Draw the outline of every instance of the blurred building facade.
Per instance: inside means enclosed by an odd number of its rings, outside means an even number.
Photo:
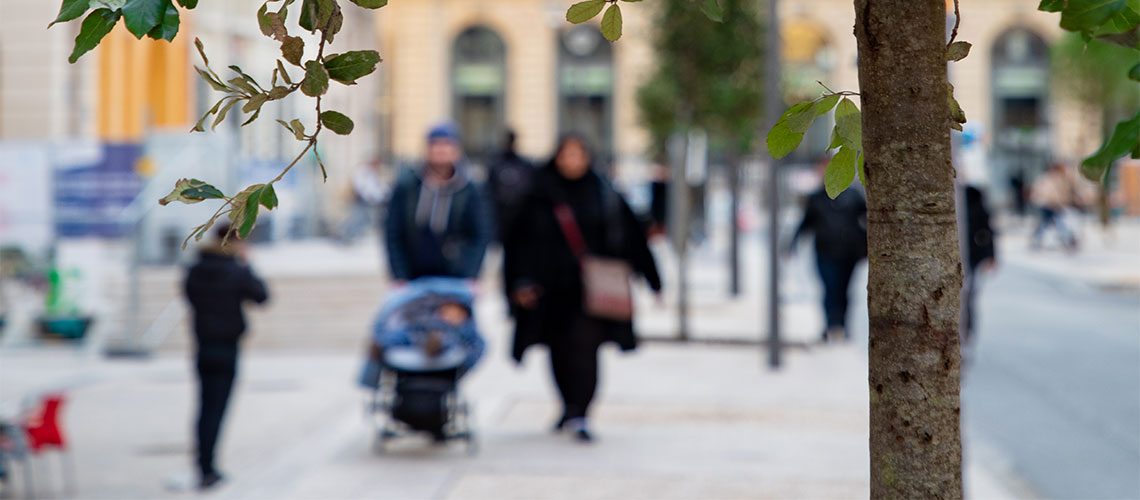
[[[539,158],[548,154],[557,136],[570,130],[587,134],[605,155],[619,165],[642,165],[648,138],[639,126],[634,94],[651,67],[653,54],[649,47],[653,3],[624,5],[625,30],[621,42],[607,45],[592,25],[570,26],[563,17],[570,0],[439,0],[421,2],[394,2],[377,15],[381,50],[385,57],[381,104],[383,143],[395,158],[416,157],[423,151],[422,132],[434,121],[450,119],[461,125],[472,158],[485,158],[496,149],[502,131],[509,126],[519,132],[522,152]],[[958,37],[974,44],[969,58],[950,65],[952,83],[973,127],[987,140],[995,181],[1022,171],[1031,177],[1053,158],[1073,160],[1099,145],[1099,134],[1079,133],[1079,108],[1050,91],[1049,44],[1060,35],[1057,15],[1036,11],[1036,3],[1019,0],[961,0],[962,20]],[[834,89],[857,90],[856,43],[851,31],[855,15],[850,0],[784,0],[781,4],[785,90],[790,100],[819,95],[818,79]],[[822,122],[808,136],[801,160],[823,151],[828,141],[828,124]],[[953,25],[952,2],[948,2],[947,29]]]
[[[0,19],[0,161],[6,178],[21,170],[20,178],[0,183],[7,202],[0,204],[0,236],[36,247],[56,237],[123,236],[141,229],[147,260],[168,260],[189,229],[209,216],[209,206],[155,211],[155,202],[180,177],[195,177],[214,183],[230,193],[244,184],[267,181],[302,148],[273,119],[313,121],[312,101],[302,96],[267,105],[259,121],[240,128],[245,116],[235,110],[213,133],[189,134],[196,120],[221,97],[198,77],[192,66],[202,64],[192,43],[195,38],[202,39],[215,70],[224,75],[231,64],[266,82],[280,54],[277,44],[260,33],[253,15],[262,3],[255,0],[207,1],[192,11],[182,11],[180,33],[174,42],[137,40],[120,25],[97,48],[72,66],[67,63],[79,22],[47,27],[60,5],[40,0],[5,0],[5,13]],[[356,120],[355,133],[345,138],[325,133],[320,148],[330,172],[329,186],[323,186],[311,158],[278,186],[282,211],[270,214],[260,237],[277,239],[321,233],[326,214],[335,214],[342,202],[337,194],[347,189],[351,169],[376,152],[376,77],[363,79],[352,90],[335,84],[325,100],[325,109],[341,110]],[[336,49],[372,48],[376,42],[371,12],[348,6],[344,31],[336,40]]]

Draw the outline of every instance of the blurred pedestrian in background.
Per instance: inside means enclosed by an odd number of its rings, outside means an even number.
[[[503,150],[498,158],[492,163],[488,173],[487,190],[493,207],[499,242],[504,241],[504,235],[509,232],[530,189],[536,169],[532,163],[519,155],[516,148],[517,136],[514,131],[508,130],[504,138]]]
[[[1039,209],[1040,219],[1032,237],[1031,248],[1037,249],[1041,247],[1046,231],[1051,227],[1055,230],[1063,246],[1070,251],[1075,251],[1078,246],[1077,236],[1067,221],[1066,210],[1079,206],[1079,195],[1075,181],[1061,162],[1055,162],[1041,177],[1034,182],[1031,193],[1032,201]]]
[[[434,126],[428,133],[426,160],[420,169],[401,172],[391,193],[384,230],[391,277],[399,283],[427,276],[463,278],[473,280],[478,277],[486,249],[492,237],[492,225],[481,190],[472,181],[463,160],[459,134],[452,124]]]
[[[352,205],[350,212],[341,229],[340,236],[341,242],[345,244],[353,243],[367,227],[375,225],[387,196],[387,189],[381,178],[382,163],[379,157],[374,157],[356,169],[351,180],[352,198]]]
[[[827,194],[821,182],[820,187],[808,195],[801,220],[786,250],[789,254],[794,253],[799,239],[808,232],[813,233],[817,270],[824,290],[823,303],[826,327],[821,336],[824,342],[839,338],[850,340],[846,319],[849,301],[849,287],[856,265],[867,257],[866,202],[861,190],[854,187],[845,190],[833,200]],[[823,157],[817,165],[821,181],[829,159]]]
[[[648,247],[645,231],[631,209],[609,182],[596,172],[591,152],[583,139],[577,136],[567,136],[561,140],[552,159],[536,178],[535,187],[522,212],[522,218],[508,238],[520,248],[512,265],[518,272],[511,284],[510,299],[531,315],[531,321],[520,321],[516,327],[513,348],[513,357],[520,362],[526,349],[534,344],[545,344],[549,348],[553,377],[563,402],[563,413],[556,423],[555,430],[571,429],[576,439],[584,443],[592,440],[587,419],[598,381],[598,350],[603,343],[613,341],[624,351],[634,350],[638,344],[631,319],[602,319],[587,312],[588,293],[584,271],[586,258],[597,256],[621,262],[629,273],[617,279],[642,276],[656,293],[661,290],[661,282],[654,258]]]
[[[995,234],[985,196],[989,185],[989,178],[985,152],[979,131],[972,127],[968,127],[959,137],[959,142],[954,151],[955,166],[958,179],[959,227],[963,260],[966,264],[961,301],[960,330],[964,347],[971,345],[973,338],[972,333],[976,324],[975,315],[975,304],[979,286],[979,271],[991,272],[996,266]]]
[[[511,233],[524,203],[531,190],[537,168],[529,161],[517,153],[517,134],[509,129],[504,136],[503,150],[497,159],[490,165],[486,189],[493,208],[498,240],[503,251],[502,286],[506,290],[517,272],[509,266],[518,261],[512,256],[519,249],[507,244],[507,235]],[[508,305],[511,316],[519,320],[520,314],[516,307],[508,301]]]
[[[237,370],[240,340],[247,328],[242,306],[248,302],[263,304],[268,300],[267,288],[247,264],[246,243],[233,236],[223,245],[229,226],[224,225],[217,228],[214,241],[200,251],[197,262],[190,267],[184,282],[184,292],[192,310],[193,326],[196,348],[196,370],[199,381],[199,410],[196,429],[199,488],[205,490],[217,485],[223,478],[215,464],[216,446]]]

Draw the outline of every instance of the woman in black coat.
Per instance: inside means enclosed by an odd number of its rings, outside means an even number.
[[[655,293],[661,290],[661,281],[642,226],[628,205],[607,181],[594,170],[591,155],[584,141],[575,135],[561,139],[553,159],[537,175],[519,222],[509,238],[514,262],[509,265],[510,299],[515,306],[517,321],[513,349],[513,357],[520,362],[527,347],[537,344],[548,345],[554,379],[563,403],[563,414],[555,426],[555,430],[572,429],[579,441],[591,441],[586,417],[597,386],[598,374],[598,349],[604,342],[615,342],[624,351],[634,350],[638,342],[631,322],[604,320],[587,316],[584,306],[584,287],[579,261],[555,215],[555,207],[565,204],[570,207],[589,254],[625,260],[636,276],[644,277]]]

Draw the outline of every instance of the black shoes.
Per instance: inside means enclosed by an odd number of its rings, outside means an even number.
[[[221,474],[215,472],[202,475],[198,487],[198,491],[208,491],[220,485],[225,479]]]
[[[566,416],[564,415],[560,417],[552,428],[552,432],[556,434],[564,431],[568,420]]]
[[[574,439],[578,442],[584,444],[588,444],[593,443],[594,439],[592,435],[587,429],[583,427],[575,431],[574,435]]]

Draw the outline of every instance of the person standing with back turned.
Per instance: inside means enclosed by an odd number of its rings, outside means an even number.
[[[242,306],[249,301],[263,305],[269,298],[266,286],[253,272],[246,262],[246,243],[234,237],[222,245],[230,226],[224,225],[217,228],[213,243],[201,250],[198,261],[189,269],[184,282],[184,292],[192,310],[196,350],[196,370],[200,387],[199,408],[196,429],[199,489],[206,490],[215,486],[224,479],[215,466],[215,449],[237,371],[240,341],[247,328]]]

